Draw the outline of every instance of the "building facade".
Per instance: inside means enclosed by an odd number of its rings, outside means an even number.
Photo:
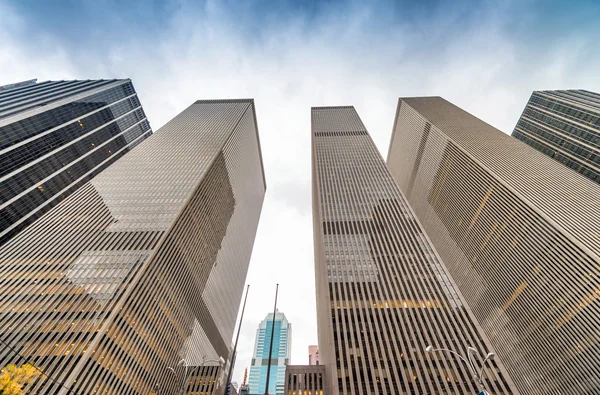
[[[328,392],[325,390],[326,386],[326,368],[322,365],[312,364],[314,365],[288,365],[286,368],[284,394],[287,395],[328,395]]]
[[[318,346],[314,345],[310,345],[312,346],[309,346],[309,365],[318,365],[319,363],[319,357]]]
[[[253,357],[251,365],[248,386],[249,384],[250,394],[265,394],[269,357],[271,334],[274,333],[270,372],[268,394],[283,395],[284,391],[285,373],[286,365],[290,364],[291,352],[291,325],[283,313],[277,312],[273,322],[273,313],[269,313],[265,319],[260,323],[257,331]]]
[[[462,360],[445,353],[428,354],[425,350],[429,345],[462,351],[472,346],[484,355],[491,347],[454,285],[403,195],[394,181],[374,143],[353,107],[318,107],[312,109],[312,177],[317,315],[320,361],[327,371],[326,390],[328,394],[474,394],[480,391]],[[516,393],[500,361],[495,360],[485,367],[485,386],[491,394]]]
[[[513,136],[541,152],[553,158],[594,181],[600,184],[600,94],[582,90],[560,90],[558,91],[537,91],[533,92],[513,132]]]
[[[388,158],[388,166],[466,301],[484,330],[521,394],[591,394],[600,392],[600,330],[597,323],[600,316],[600,186],[518,140],[505,134],[439,97],[400,98]]]
[[[37,83],[33,80],[6,86],[0,90],[0,245],[55,206],[97,174],[150,135],[152,131],[131,81],[124,80],[49,81]]]
[[[80,394],[178,394],[187,387],[188,393],[210,393],[222,384],[229,362],[232,338],[266,186],[264,176],[253,100],[196,101],[137,147],[83,186],[0,248],[0,336],[4,347],[0,347],[0,366],[31,362],[45,374],[25,387],[25,393]]]

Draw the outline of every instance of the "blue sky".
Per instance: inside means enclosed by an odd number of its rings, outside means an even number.
[[[342,2],[246,1],[61,1],[25,0],[10,2],[0,0],[0,85],[33,78],[41,80],[115,78],[132,78],[154,131],[196,99],[255,97],[268,189],[248,278],[251,288],[234,379],[239,381],[250,361],[256,327],[269,311],[276,281],[280,283],[280,307],[293,325],[293,364],[307,363],[307,345],[316,343],[310,187],[310,106],[354,104],[382,153],[386,153],[398,96],[442,96],[509,134],[533,90],[581,88],[600,92],[600,1],[404,1]]]

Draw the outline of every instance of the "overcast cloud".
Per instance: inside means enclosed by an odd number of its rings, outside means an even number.
[[[12,3],[0,1],[0,85],[33,78],[40,80],[116,78],[131,78],[154,131],[197,99],[255,98],[268,189],[247,280],[251,287],[239,348],[234,380],[241,382],[244,368],[249,367],[257,325],[271,309],[276,282],[280,283],[280,309],[293,324],[293,364],[308,363],[308,345],[317,343],[314,286],[310,175],[310,106],[354,104],[384,157],[386,155],[398,96],[442,96],[505,132],[510,134],[532,90],[580,88],[600,92],[599,5],[588,2],[423,1],[416,5],[405,2],[327,2],[322,4],[287,2],[155,1],[124,2],[114,1],[16,1]]]

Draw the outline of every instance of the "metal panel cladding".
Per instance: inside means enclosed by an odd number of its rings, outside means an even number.
[[[600,186],[518,140],[505,134],[439,97],[400,98],[388,158],[388,166],[418,217],[465,299],[485,331],[520,392],[524,394],[554,393],[567,394],[600,393],[600,278]]]
[[[468,309],[455,289],[452,281],[387,168],[384,161],[353,107],[318,107],[312,109],[312,173],[315,265],[320,363],[326,366],[328,387],[325,392],[329,394],[432,394],[447,393],[462,394],[479,392],[463,362],[449,354],[427,354],[424,349],[429,345],[464,352],[469,345],[483,352],[491,348]],[[492,394],[515,393],[501,364],[498,360],[487,367],[485,385]]]
[[[326,369],[324,365],[287,365],[285,372],[285,380],[284,393],[291,395],[300,395],[304,394],[317,395],[329,395],[325,389],[326,385],[325,381],[326,377]]]
[[[560,90],[558,91],[537,91],[533,92],[526,107],[513,132],[513,136],[596,182],[600,184],[600,94],[582,90]]]
[[[38,83],[33,80],[11,85],[0,87],[0,245],[30,224],[150,135],[152,131],[131,81],[124,80],[49,81]]]
[[[32,362],[44,375],[26,386],[25,393],[92,394],[176,394],[184,387],[193,392],[209,393],[222,384],[221,356],[229,365],[230,345],[266,187],[264,177],[253,100],[226,100],[195,102],[133,150],[82,187],[0,248],[0,336],[4,347],[0,348],[0,364]]]

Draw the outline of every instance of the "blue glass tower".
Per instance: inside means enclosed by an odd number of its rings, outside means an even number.
[[[260,323],[257,332],[253,357],[250,370],[249,384],[250,390],[250,394],[264,394],[266,384],[271,334],[274,326],[274,333],[272,357],[268,392],[271,394],[280,395],[284,395],[284,386],[286,365],[290,364],[291,350],[291,325],[283,313],[277,312],[275,315],[275,320],[273,325],[273,313],[269,313],[265,319]]]

